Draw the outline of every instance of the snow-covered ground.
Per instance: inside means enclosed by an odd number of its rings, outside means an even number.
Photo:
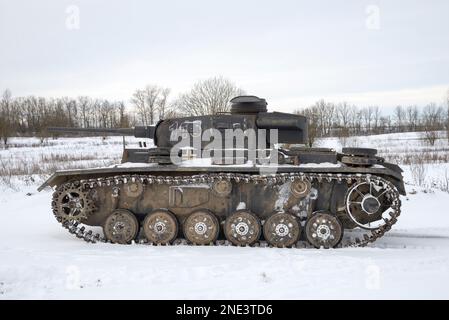
[[[51,190],[37,192],[36,187],[45,175],[12,177],[0,182],[0,299],[57,298],[126,298],[231,299],[250,298],[254,299],[367,298],[449,298],[449,200],[449,194],[431,186],[432,179],[440,177],[448,166],[447,162],[427,165],[428,185],[415,186],[409,169],[406,165],[405,178],[409,194],[403,198],[402,215],[392,231],[369,247],[331,250],[177,246],[169,247],[156,247],[137,245],[88,244],[70,235],[55,222],[50,209]],[[109,164],[119,160],[121,153],[121,139],[112,137],[103,142],[100,138],[62,139],[45,147],[32,147],[33,139],[14,139],[16,147],[0,151],[0,162],[26,158],[28,162],[22,165],[22,169],[46,154],[64,154],[70,157],[61,160],[50,156],[56,166],[69,161],[71,167]],[[360,137],[358,146],[377,146],[385,153],[400,155],[407,148],[417,150],[425,146],[418,134]],[[325,139],[320,144],[338,148],[342,146],[338,139]],[[436,148],[447,148],[446,140],[438,140]],[[91,159],[96,154],[102,157],[99,161]],[[78,154],[78,158],[68,159],[74,154]],[[48,169],[42,164],[44,173]]]

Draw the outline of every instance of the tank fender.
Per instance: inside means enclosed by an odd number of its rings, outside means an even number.
[[[394,177],[390,176],[382,176],[386,179],[392,183],[397,189],[400,194],[401,195],[405,196],[406,194],[405,187],[404,183],[402,179],[400,180]]]
[[[391,163],[385,162],[381,164],[383,165],[383,166],[393,171],[400,173],[404,172],[403,171],[398,165]]]
[[[45,188],[48,187],[53,187],[57,185],[59,185],[65,182],[67,179],[66,177],[58,175],[57,173],[53,173],[41,186],[39,186],[37,190],[40,192],[41,191]]]
[[[390,176],[385,176],[386,179],[393,183],[398,190],[400,194],[405,196],[406,194],[404,183],[402,178],[400,179]],[[403,171],[398,165],[391,163],[385,162],[381,164],[388,169],[396,173],[400,176],[402,177],[402,173]]]

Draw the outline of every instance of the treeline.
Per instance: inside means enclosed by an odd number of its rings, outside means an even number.
[[[245,92],[227,79],[220,77],[215,77],[198,82],[188,91],[169,101],[170,95],[170,89],[160,87],[156,85],[148,85],[141,89],[136,90],[129,101],[131,106],[127,108],[124,101],[112,101],[104,99],[95,99],[85,96],[74,98],[63,97],[59,98],[52,98],[31,96],[25,97],[13,97],[9,90],[5,90],[0,99],[0,137],[6,146],[8,138],[15,135],[24,136],[37,136],[42,140],[49,136],[47,127],[54,126],[87,128],[92,127],[117,128],[124,128],[139,125],[148,125],[156,123],[158,120],[181,116],[211,114],[229,111],[229,99]]]
[[[30,96],[24,97],[12,98],[10,90],[6,90],[3,94],[0,103],[0,132],[4,141],[10,133],[11,134],[40,136],[46,134],[46,127],[51,126],[86,127],[129,127],[131,120],[123,102],[119,102],[94,99],[84,96],[76,98],[50,98]]]
[[[360,107],[343,102],[338,104],[321,100],[310,107],[296,110],[295,113],[307,116],[309,120],[309,145],[312,145],[314,140],[318,137],[327,137],[331,136],[346,137],[357,135],[366,135],[398,132],[419,131],[425,132],[425,136],[429,141],[433,145],[437,137],[436,131],[441,130],[446,130],[449,138],[449,95],[447,106],[439,105],[435,103],[430,103],[424,107],[412,106],[396,106],[392,114],[384,114],[378,106]]]
[[[49,98],[32,96],[24,97],[13,97],[9,90],[5,90],[0,99],[0,136],[6,146],[8,138],[15,135],[28,136],[48,137],[47,127],[54,126],[79,127],[83,128],[96,127],[112,128],[154,124],[161,119],[183,116],[197,116],[220,113],[229,111],[229,100],[235,96],[245,94],[244,90],[222,77],[214,77],[195,83],[191,89],[170,100],[171,89],[149,84],[143,88],[135,90],[129,101],[130,107],[126,107],[125,101],[113,101],[82,96],[75,98]],[[295,113],[306,115],[309,119],[309,146],[318,137],[336,136],[343,137],[349,136],[411,131],[424,131],[432,144],[436,138],[435,130],[447,130],[449,135],[449,91],[447,106],[431,103],[424,107],[410,106],[397,106],[392,114],[385,114],[378,106],[358,107],[345,102],[334,103],[321,100],[309,107],[294,111]]]

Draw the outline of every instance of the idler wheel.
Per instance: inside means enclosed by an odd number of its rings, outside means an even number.
[[[237,211],[232,214],[226,219],[225,226],[225,235],[228,240],[235,245],[240,246],[251,245],[259,239],[261,232],[261,228],[259,219],[255,215],[249,211],[245,210],[240,210],[242,211]]]
[[[183,230],[184,228],[184,234],[187,240],[197,245],[206,245],[212,243],[217,239],[219,231],[219,223],[217,218],[209,211],[205,209],[202,209],[193,213],[185,220]]]
[[[289,247],[293,245],[297,242],[299,237],[301,233],[301,228],[297,220],[293,215],[284,213],[276,213],[267,219],[264,224],[263,230],[264,236],[268,243],[276,247]]]
[[[307,196],[310,192],[311,188],[311,183],[307,180],[295,180],[291,182],[290,188],[292,195],[296,198],[303,198]]]
[[[306,235],[308,240],[314,247],[319,248],[323,247],[327,249],[335,247],[341,241],[343,233],[342,225],[336,217],[331,215],[327,213],[315,213],[307,222],[305,228]]]
[[[383,218],[388,218],[393,209],[394,191],[387,185],[381,182],[370,181],[368,182],[361,182],[350,187],[346,195],[346,212],[349,218],[358,226],[364,229],[373,230],[383,227],[388,222]]]
[[[117,209],[107,218],[104,224],[103,228],[106,239],[114,243],[125,244],[129,243],[136,238],[139,230],[139,224],[134,214],[128,210],[122,209]]]
[[[178,231],[178,223],[176,218],[170,211],[162,209],[157,209],[152,212],[145,217],[143,224],[143,230],[146,238],[150,242],[157,244],[169,244],[177,237]]]

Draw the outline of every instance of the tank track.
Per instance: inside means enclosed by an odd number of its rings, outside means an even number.
[[[400,208],[401,204],[399,192],[392,183],[381,177],[368,174],[356,174],[284,173],[265,175],[226,173],[221,173],[217,174],[206,174],[174,177],[170,176],[136,175],[124,175],[85,180],[70,181],[57,188],[72,187],[80,187],[84,190],[94,189],[98,186],[119,186],[131,182],[139,181],[146,185],[151,184],[178,184],[211,183],[215,181],[224,179],[229,181],[233,180],[238,183],[245,183],[264,184],[273,187],[278,183],[286,183],[289,179],[293,181],[297,179],[322,182],[325,181],[329,182],[334,181],[342,182],[345,181],[349,186],[354,183],[369,182],[381,182],[386,185],[389,192],[393,195],[392,206],[393,211],[389,213],[389,218],[384,218],[385,224],[377,229],[373,230],[357,229],[344,229],[344,235],[342,241],[338,244],[336,248],[356,247],[363,247],[375,241],[389,231],[396,222],[400,214]],[[78,221],[69,220],[64,221],[57,219],[68,232],[89,243],[111,243],[99,233],[95,233],[86,226]],[[299,240],[292,248],[315,248],[305,240]],[[178,237],[171,245],[193,245],[186,240]],[[273,247],[265,241],[259,240],[250,246],[253,247]],[[226,246],[232,245],[228,240],[218,240],[209,245]],[[58,208],[54,200],[57,193],[56,190],[53,196],[52,207],[54,213],[57,213]],[[156,245],[145,239],[141,239],[134,243]]]

